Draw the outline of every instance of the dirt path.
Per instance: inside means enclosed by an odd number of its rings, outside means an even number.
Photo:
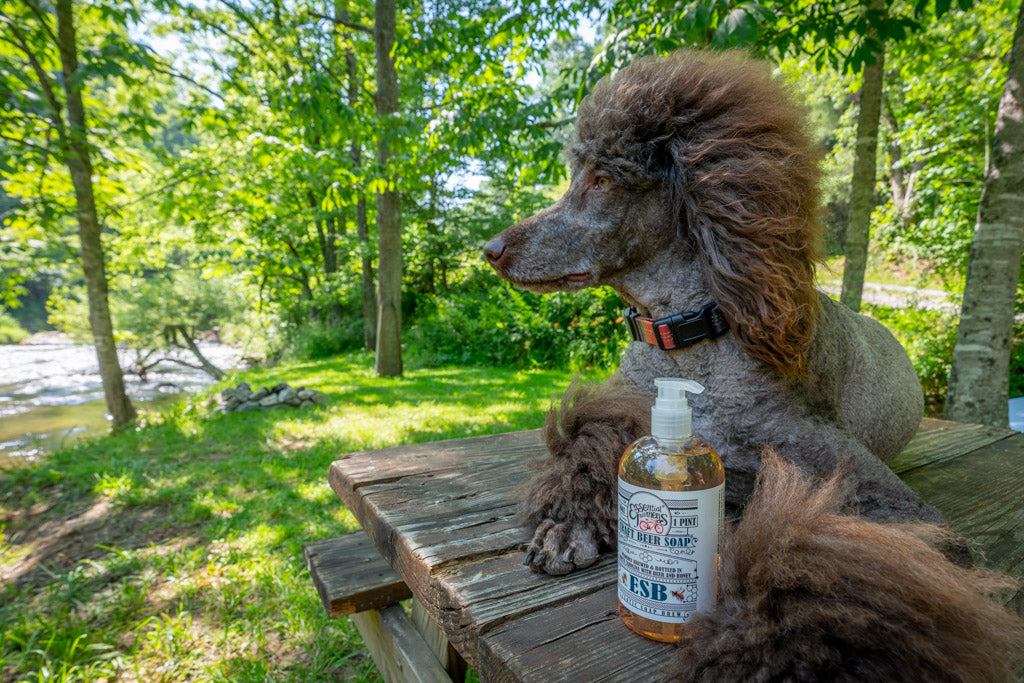
[[[960,295],[937,289],[917,288],[910,286],[889,284],[871,283],[866,282],[863,289],[862,300],[868,303],[896,308],[913,307],[928,309],[941,309],[953,313],[958,313],[960,306]],[[838,298],[841,288],[841,280],[819,282],[819,287],[829,295]]]

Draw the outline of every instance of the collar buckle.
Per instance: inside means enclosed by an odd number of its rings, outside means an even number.
[[[634,307],[629,307],[624,316],[633,341],[643,341],[665,350],[685,348],[705,339],[712,339],[722,335],[729,329],[729,324],[716,303],[712,302],[702,307],[699,311],[681,312],[656,320],[640,316],[639,311]]]

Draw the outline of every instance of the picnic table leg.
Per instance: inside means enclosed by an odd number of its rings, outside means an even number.
[[[398,601],[411,597],[411,593],[364,533],[354,533],[339,537],[303,544],[303,553],[310,575],[329,616],[351,616],[380,672],[388,683],[411,681],[435,683],[463,683],[468,668],[466,662],[450,644],[420,603],[413,597],[411,620]]]
[[[431,618],[418,599],[414,597],[412,601],[412,620],[415,626],[449,675],[452,681],[459,683],[464,681],[468,668],[468,664],[450,643],[444,633]]]
[[[425,641],[400,604],[395,603],[379,610],[371,609],[350,615],[363,638],[365,644],[385,681],[389,683],[453,683],[448,673],[443,667],[431,647]]]

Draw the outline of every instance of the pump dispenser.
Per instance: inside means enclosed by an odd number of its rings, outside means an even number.
[[[619,613],[628,627],[646,637],[672,643],[693,634],[692,614],[712,608],[716,595],[720,538],[724,513],[724,469],[716,452],[707,443],[692,435],[692,413],[685,394],[701,394],[705,387],[688,379],[656,378],[657,398],[652,410],[651,435],[643,437],[627,448],[619,464],[618,519],[618,585]]]
[[[651,433],[655,438],[676,440],[690,437],[692,432],[692,412],[688,404],[686,393],[701,394],[705,388],[695,381],[683,379],[659,378],[655,380],[657,389],[657,398],[652,410]]]

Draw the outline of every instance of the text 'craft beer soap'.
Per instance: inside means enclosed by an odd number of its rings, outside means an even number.
[[[628,627],[647,638],[673,643],[693,632],[689,623],[694,613],[712,608],[716,597],[721,532],[724,514],[724,468],[715,450],[691,433],[691,414],[685,392],[702,393],[702,385],[686,379],[656,378],[658,396],[652,410],[651,435],[640,438],[625,450],[618,469],[618,611]]]

